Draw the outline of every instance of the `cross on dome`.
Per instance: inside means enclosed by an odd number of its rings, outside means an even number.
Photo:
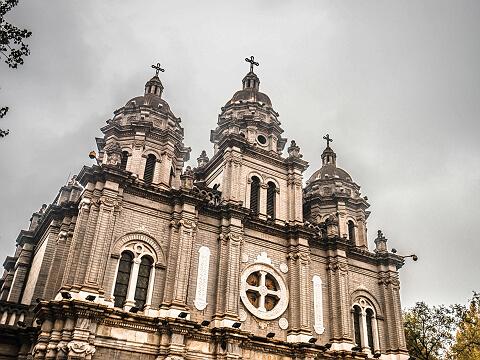
[[[323,140],[324,138],[327,142],[327,148],[329,147],[329,143],[334,141],[332,140],[334,139],[330,138],[329,134],[325,134],[327,135],[323,136]]]
[[[256,65],[254,66],[259,66],[259,63],[254,61],[254,57],[253,55],[249,58],[245,58],[245,61],[250,63],[250,72],[253,72],[253,66]]]
[[[158,76],[160,71],[163,72],[166,70],[162,68],[161,69],[161,65],[158,61],[156,65],[151,65],[152,68],[156,70],[156,76]]]

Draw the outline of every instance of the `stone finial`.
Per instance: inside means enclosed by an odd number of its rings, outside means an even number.
[[[72,176],[69,180],[67,184],[69,186],[73,186],[78,184],[78,183],[77,179],[76,181],[77,175],[72,175]]]
[[[40,214],[44,214],[47,208],[47,204],[43,204],[41,207],[41,209],[37,212]]]
[[[387,239],[384,236],[381,230],[378,230],[377,234],[377,238],[374,241],[376,246],[375,251],[376,252],[381,253],[385,253],[388,251],[386,243],[387,243]]]
[[[198,167],[202,167],[208,163],[209,159],[207,155],[205,150],[202,150],[201,155],[197,158],[198,166]]]
[[[291,157],[302,158],[303,156],[304,155],[300,154],[300,147],[296,144],[295,140],[292,140],[290,145],[287,150],[290,158]]]
[[[181,180],[181,187],[184,189],[192,189],[193,187],[194,174],[190,166],[187,166],[183,174],[180,176]]]

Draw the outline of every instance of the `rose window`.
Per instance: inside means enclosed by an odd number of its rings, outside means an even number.
[[[241,298],[244,305],[252,314],[261,319],[270,320],[277,318],[285,311],[288,305],[288,292],[282,277],[274,269],[267,265],[261,264],[254,264],[244,270],[242,275],[241,294]]]

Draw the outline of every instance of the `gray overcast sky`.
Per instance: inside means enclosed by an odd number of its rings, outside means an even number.
[[[165,87],[164,96],[176,115],[181,117],[185,131],[185,144],[192,147],[192,159],[196,159],[202,149],[212,154],[208,131],[214,128],[220,108],[241,86],[241,79],[249,70],[244,58],[253,54],[260,63],[257,73],[261,81],[261,90],[269,95],[280,116],[287,139],[296,141],[310,165],[305,178],[320,166],[320,155],[324,147],[322,136],[328,132],[333,138],[339,166],[347,170],[369,198],[372,214],[369,220],[369,240],[372,248],[377,229],[382,229],[389,240],[389,246],[397,248],[400,254],[416,253],[421,260],[407,263],[401,271],[403,307],[420,300],[435,303],[465,302],[473,290],[480,290],[480,240],[480,127],[478,117],[480,110],[480,1],[474,1],[219,1],[56,1],[24,0],[9,14],[9,20],[33,31],[30,55],[18,70],[9,70],[5,64],[0,64],[0,105],[9,105],[11,110],[0,126],[11,130],[11,134],[0,141],[0,258],[12,254],[18,230],[26,227],[31,213],[52,200],[70,173],[77,173],[83,165],[91,163],[87,156],[107,119],[130,98],[143,93],[144,84],[152,75],[151,64],[160,61],[167,71],[160,76]]]

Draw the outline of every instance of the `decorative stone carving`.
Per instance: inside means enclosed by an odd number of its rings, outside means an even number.
[[[239,320],[242,322],[246,321],[248,316],[247,312],[245,310],[241,309],[239,311]]]
[[[121,162],[122,151],[120,145],[115,142],[105,147],[105,150],[107,154],[107,165],[109,165],[118,166]]]
[[[76,354],[79,354],[92,355],[96,352],[95,346],[88,344],[88,343],[75,340],[69,342],[67,346],[70,351]]]
[[[199,257],[197,275],[196,290],[194,304],[198,310],[202,310],[206,308],[207,304],[207,293],[208,285],[209,267],[210,257],[211,253],[209,248],[205,246],[201,246],[199,250]]]
[[[283,263],[282,262],[279,266],[281,272],[283,273],[287,273],[289,269],[287,264]]]
[[[248,311],[258,318],[264,320],[272,320],[277,318],[283,314],[288,307],[289,295],[286,285],[281,275],[272,267],[267,263],[262,263],[258,262],[245,268],[241,276],[241,288],[240,295],[242,302]]]
[[[283,317],[279,319],[279,326],[282,330],[286,330],[287,329],[289,324],[287,319]]]
[[[313,287],[313,294],[314,308],[313,306],[314,314],[314,329],[317,334],[322,334],[325,329],[323,323],[323,301],[322,286],[322,282],[321,278],[317,275],[312,277]]]
[[[248,263],[249,259],[248,255],[244,253],[243,255],[242,253],[241,260],[243,263]]]
[[[257,257],[255,261],[255,263],[262,263],[270,265],[272,264],[272,261],[268,256],[266,252],[261,252]]]

